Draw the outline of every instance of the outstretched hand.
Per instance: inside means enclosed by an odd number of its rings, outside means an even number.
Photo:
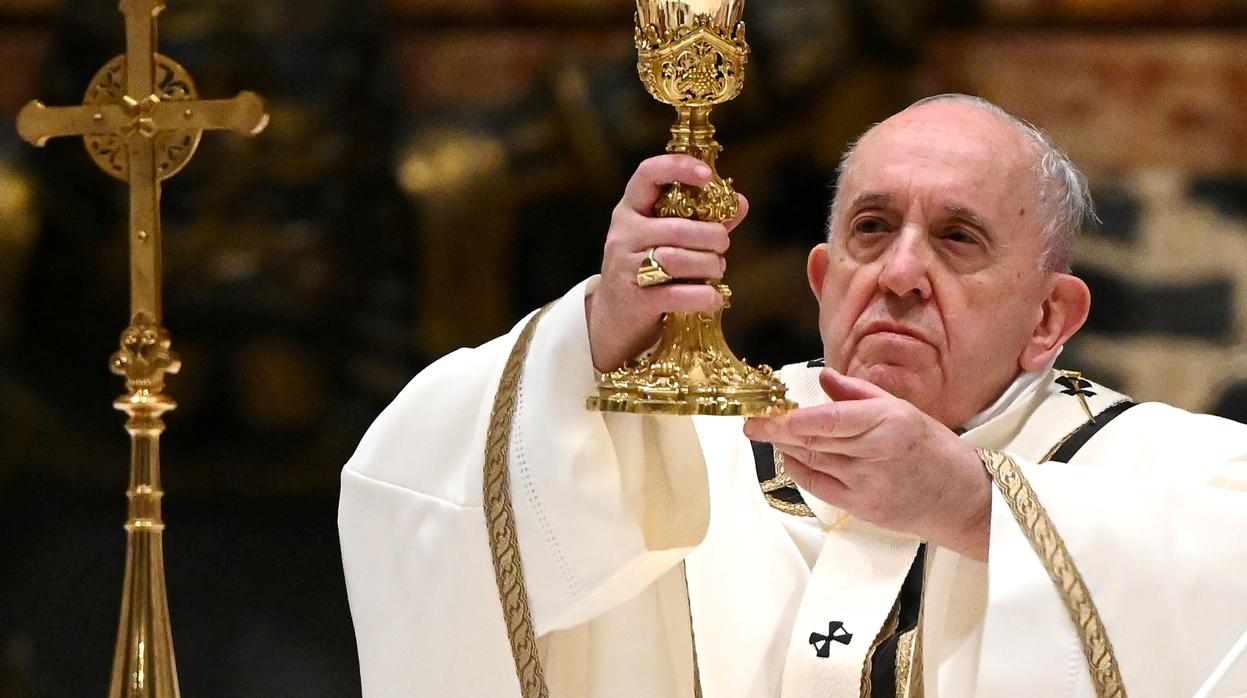
[[[990,478],[974,448],[927,414],[869,382],[824,368],[819,377],[822,388],[835,402],[796,410],[780,416],[749,419],[744,432],[751,439],[770,442],[784,455],[786,472],[807,492],[866,521],[893,530],[912,533],[931,543],[979,560],[987,560],[991,499]]]

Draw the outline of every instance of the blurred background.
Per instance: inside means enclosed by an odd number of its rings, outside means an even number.
[[[635,163],[662,150],[673,111],[649,99],[635,76],[631,3],[624,0],[171,0],[161,19],[160,49],[187,67],[205,98],[255,89],[268,100],[273,122],[258,139],[206,133],[199,154],[164,193],[166,323],[184,363],[168,390],[179,403],[163,442],[168,586],[181,686],[188,697],[358,696],[358,670],[335,530],[338,472],[370,422],[416,371],[445,352],[487,340],[596,270],[610,211]],[[725,151],[720,167],[752,201],[753,212],[734,238],[727,277],[736,292],[726,331],[738,354],[777,365],[819,355],[815,309],[804,282],[804,254],[820,237],[835,164],[849,139],[919,96],[950,90],[980,94],[1045,128],[1087,170],[1104,222],[1079,242],[1076,268],[1094,287],[1091,322],[1060,362],[1134,395],[1247,421],[1247,6],[1242,0],[756,0],[745,8],[753,54],[743,95],[714,114]],[[79,103],[93,73],[125,46],[116,0],[0,0],[0,648],[0,697],[99,697],[108,685],[123,573],[127,439],[111,402],[123,386],[106,368],[127,318],[126,189],[94,167],[77,139],[61,139],[38,151],[17,139],[12,120],[30,98],[54,105]]]

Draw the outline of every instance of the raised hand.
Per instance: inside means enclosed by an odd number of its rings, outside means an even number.
[[[934,544],[982,561],[987,558],[991,500],[991,480],[974,449],[943,425],[905,401],[864,380],[845,376],[831,369],[823,369],[819,382],[834,403],[795,410],[782,416],[747,420],[744,433],[752,439],[770,442],[784,454],[786,472],[808,493],[861,519],[889,529],[913,533]]]
[[[748,204],[742,195],[740,213],[726,224],[654,217],[653,208],[666,184],[677,181],[701,187],[713,178],[709,167],[693,156],[667,154],[643,161],[628,183],[623,198],[614,209],[604,248],[600,285],[585,301],[593,364],[598,371],[613,370],[651,345],[658,338],[663,314],[670,312],[716,313],[723,301],[716,289],[703,283],[677,283],[681,280],[698,281],[722,278],[726,266],[724,255],[729,245],[729,234],[747,214]],[[654,258],[677,282],[641,288],[636,275],[651,247]]]

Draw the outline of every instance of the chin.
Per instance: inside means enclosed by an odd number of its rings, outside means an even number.
[[[892,364],[873,364],[875,365],[854,367],[849,374],[868,381],[897,397],[905,400],[927,412],[933,391],[925,378],[910,367]]]

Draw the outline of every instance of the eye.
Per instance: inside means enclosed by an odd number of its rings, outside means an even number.
[[[857,220],[853,223],[853,232],[864,234],[873,234],[886,232],[888,228],[886,221],[877,217],[864,217]]]
[[[942,238],[947,241],[960,244],[976,244],[979,240],[969,232],[961,228],[950,228],[944,232]]]

